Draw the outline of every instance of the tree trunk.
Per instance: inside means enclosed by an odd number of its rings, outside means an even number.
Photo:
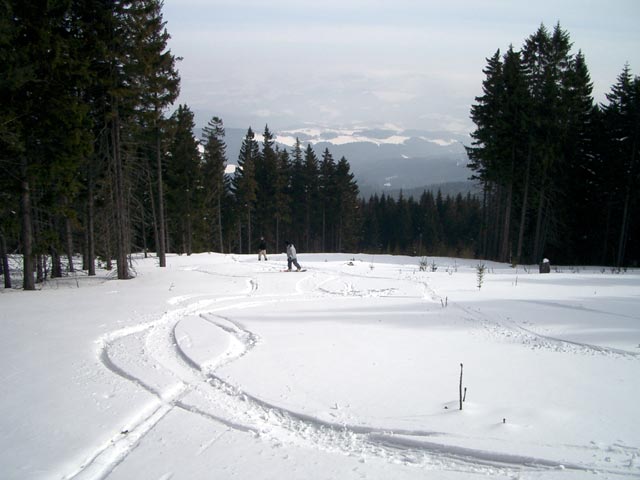
[[[502,199],[503,195],[501,186],[496,186],[494,194],[492,196],[492,214],[490,217],[491,222],[490,225],[490,234],[491,232],[489,247],[489,253],[491,258],[495,259],[499,257],[499,240],[501,237],[502,216],[501,218],[502,206]]]
[[[277,249],[280,244],[279,242],[280,230],[280,215],[276,215],[276,228],[275,243],[275,247],[274,252],[276,251],[275,249]]]
[[[129,278],[129,271],[127,259],[127,241],[128,237],[127,232],[128,224],[127,219],[124,172],[121,148],[120,133],[120,122],[117,104],[115,106],[111,132],[112,140],[112,156],[114,180],[115,208],[117,270],[117,277],[121,280]]]
[[[522,256],[522,252],[524,237],[524,233],[526,225],[526,220],[528,204],[528,196],[530,177],[531,151],[531,144],[529,144],[526,167],[525,177],[525,181],[520,222],[516,256],[515,263],[520,263]]]
[[[542,235],[543,219],[545,212],[545,196],[546,194],[544,182],[541,188],[537,215],[535,235],[534,240],[533,261],[539,264],[542,259]]]
[[[21,215],[22,223],[21,227],[22,233],[23,273],[23,286],[24,290],[35,290],[33,251],[33,243],[32,222],[31,209],[30,186],[27,174],[27,160],[23,157],[21,160]]]
[[[65,221],[66,243],[66,253],[68,260],[68,271],[72,273],[75,272],[73,260],[73,235],[72,230],[71,219],[67,216],[65,216]]]
[[[485,181],[483,184],[482,217],[480,231],[480,240],[479,253],[481,258],[487,258],[487,251],[488,241],[487,237],[488,233],[488,206],[489,186]]]
[[[51,260],[52,264],[51,269],[51,278],[58,278],[62,277],[61,259],[59,253],[56,248],[52,246],[51,249]]]
[[[631,199],[631,194],[633,186],[633,179],[635,175],[634,169],[635,167],[637,143],[636,136],[632,145],[631,161],[630,164],[624,203],[621,226],[616,259],[616,267],[619,268],[623,265],[625,255],[627,238],[629,226],[629,207]]]
[[[149,186],[149,196],[151,205],[152,217],[152,221],[154,232],[154,241],[157,257],[160,249],[160,244],[159,223],[156,210],[155,199],[153,190],[153,186],[149,170],[147,167],[147,182]]]
[[[606,265],[607,261],[609,245],[610,227],[611,222],[612,204],[611,196],[609,193],[607,201],[606,216],[604,234],[601,259],[600,262],[602,265]]]
[[[47,275],[46,270],[46,258],[41,254],[37,254],[36,259],[36,263],[37,277],[36,279],[37,283],[43,283],[46,279]]]
[[[157,122],[160,115],[160,112],[156,110],[156,123],[155,127],[156,141],[156,159],[158,190],[158,222],[159,230],[158,234],[159,242],[157,255],[158,255],[160,267],[166,267],[166,246],[165,239],[166,237],[163,192],[162,158],[161,151],[160,132]]]
[[[251,229],[251,211],[250,207],[247,207],[247,253],[251,255],[251,244],[252,246],[251,237],[252,234]]]
[[[4,276],[4,288],[12,288],[10,271],[8,259],[8,254],[6,245],[6,241],[3,233],[0,233],[0,254],[2,265],[2,272]]]
[[[509,259],[510,243],[510,228],[512,202],[513,188],[513,181],[511,181],[507,188],[505,211],[504,215],[502,237],[499,258],[501,262],[505,262]]]
[[[220,253],[224,253],[223,239],[222,218],[221,197],[222,197],[221,193],[218,193],[217,211],[218,215],[218,220],[217,218],[218,223],[219,243],[220,249]]]
[[[88,185],[87,219],[87,239],[88,269],[88,276],[96,276],[95,261],[96,257],[95,246],[95,221],[94,198],[94,179],[92,165],[89,166]]]

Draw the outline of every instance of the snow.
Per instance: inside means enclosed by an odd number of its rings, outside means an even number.
[[[158,268],[153,258],[135,260],[136,279],[120,282],[104,271],[92,278],[80,275],[49,282],[39,292],[1,291],[0,302],[2,377],[0,455],[3,479],[208,479],[212,478],[379,479],[473,479],[482,477],[531,479],[640,478],[640,437],[637,402],[640,386],[640,271],[616,272],[604,268],[552,267],[551,274],[539,274],[536,266],[516,268],[486,261],[487,271],[478,289],[477,261],[430,257],[427,271],[419,271],[419,258],[336,254],[300,254],[298,259],[307,272],[281,272],[287,263],[283,254],[270,255],[266,263],[251,255],[204,254],[168,257],[168,268]],[[467,398],[459,411],[460,363]]]
[[[426,137],[422,136],[420,138],[428,142],[436,144],[443,147],[448,146],[450,146],[456,143],[457,141],[453,139],[430,139]]]

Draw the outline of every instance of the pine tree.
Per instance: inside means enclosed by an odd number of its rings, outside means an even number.
[[[335,249],[336,218],[338,211],[337,186],[335,181],[336,169],[336,163],[327,147],[323,153],[319,169],[319,196],[322,207],[321,247],[321,251],[325,252],[330,245],[330,249]],[[326,235],[329,235],[329,242]]]
[[[472,146],[467,148],[467,153],[470,159],[469,168],[476,173],[471,178],[479,180],[482,185],[486,208],[482,226],[482,249],[480,254],[485,257],[492,257],[495,253],[490,247],[493,239],[497,239],[495,221],[496,217],[490,213],[495,207],[497,199],[496,190],[496,183],[498,179],[495,166],[500,161],[501,155],[498,146],[501,139],[501,125],[499,117],[502,108],[503,90],[503,65],[499,49],[493,56],[487,59],[487,65],[483,71],[485,78],[482,85],[483,94],[475,99],[477,103],[471,107],[471,118],[477,127],[472,134]]]
[[[225,175],[225,169],[227,161],[226,155],[225,132],[223,122],[219,117],[213,117],[203,131],[203,144],[204,148],[203,161],[203,187],[205,191],[205,211],[207,227],[211,229],[210,245],[218,244],[218,251],[224,253],[223,228],[223,217],[222,204],[228,188]]]
[[[244,219],[247,237],[247,253],[251,253],[252,243],[251,239],[252,231],[252,214],[255,209],[257,197],[257,186],[255,166],[260,154],[259,145],[250,126],[243,140],[238,159],[238,168],[232,182],[234,192],[236,200],[236,207],[240,217]],[[239,250],[242,254],[242,222],[239,226]]]
[[[317,250],[317,242],[314,242],[315,236],[319,229],[318,201],[319,197],[319,163],[316,155],[310,144],[308,144],[304,154],[304,160],[301,177],[295,179],[294,181],[300,181],[304,186],[304,203],[301,205],[304,212],[304,233],[305,249],[308,251]]]
[[[338,231],[337,246],[337,251],[344,251],[355,247],[357,243],[361,219],[359,215],[359,207],[358,200],[359,190],[353,173],[351,173],[349,164],[345,157],[342,157],[336,166],[335,175],[335,180],[336,196],[339,214],[337,227]]]
[[[200,167],[200,159],[197,141],[193,135],[193,131],[195,126],[193,113],[186,105],[180,105],[172,117],[175,130],[169,151],[170,157],[167,175],[167,196],[172,199],[168,211],[169,223],[172,227],[170,234],[174,237],[178,252],[190,255],[193,251],[193,223],[200,210],[198,203],[198,190],[202,183]]]
[[[291,201],[291,227],[292,231],[288,232],[291,240],[296,240],[304,229],[306,222],[306,210],[305,206],[306,198],[306,187],[304,177],[304,163],[302,147],[298,138],[296,138],[296,142],[293,148],[290,169],[290,178],[289,193]]]
[[[267,125],[264,130],[262,152],[256,160],[256,177],[257,191],[255,224],[260,236],[265,236],[268,238],[274,238],[277,227],[276,206],[276,189],[278,170],[278,160],[275,148],[275,140]]]
[[[291,167],[289,155],[286,149],[281,151],[276,148],[277,163],[275,189],[275,216],[276,226],[274,239],[276,247],[280,246],[281,233],[287,229],[291,222],[291,198],[290,194],[291,188]]]
[[[134,4],[138,5],[134,41],[137,48],[139,70],[135,72],[138,85],[141,95],[142,108],[153,138],[151,145],[155,153],[157,193],[157,209],[158,213],[157,224],[158,235],[156,248],[160,267],[166,267],[164,183],[163,178],[161,128],[163,112],[166,107],[174,102],[178,95],[180,78],[176,66],[176,58],[167,48],[167,44],[170,37],[166,29],[166,23],[163,19],[161,11],[162,7],[162,0],[140,0]]]
[[[632,77],[629,66],[625,66],[607,97],[608,104],[604,106],[604,113],[609,142],[607,150],[609,154],[609,159],[618,173],[618,178],[614,179],[618,186],[608,185],[617,191],[616,202],[621,209],[619,220],[617,244],[614,265],[621,268],[625,263],[629,233],[632,229],[633,219],[637,217],[637,208],[638,188],[640,184],[640,169],[638,165],[638,158],[640,147],[640,77]]]
[[[26,2],[4,3],[2,7],[9,16],[1,21],[0,41],[11,43],[11,50],[3,55],[2,96],[3,100],[3,125],[0,129],[4,167],[17,172],[21,203],[22,243],[24,262],[24,290],[35,289],[33,274],[34,249],[44,253],[45,249],[56,255],[60,250],[62,240],[54,225],[65,215],[73,215],[68,206],[80,187],[74,174],[90,146],[85,126],[88,111],[79,94],[80,88],[89,82],[87,60],[79,53],[82,40],[74,27],[75,13],[69,4],[43,5]],[[40,239],[34,237],[36,207],[40,208]]]

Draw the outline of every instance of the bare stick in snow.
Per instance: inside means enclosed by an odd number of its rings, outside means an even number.
[[[463,389],[462,385],[463,375],[463,365],[464,364],[460,363],[461,370],[460,373],[459,392],[459,410],[463,410]]]

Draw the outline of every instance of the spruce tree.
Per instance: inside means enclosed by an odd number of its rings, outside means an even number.
[[[336,167],[335,174],[335,179],[336,199],[338,207],[337,230],[338,230],[336,251],[344,251],[355,247],[358,239],[361,221],[358,200],[359,190],[354,176],[350,169],[349,162],[342,156]]]
[[[200,206],[197,201],[199,197],[198,192],[202,184],[200,166],[200,159],[197,141],[194,136],[193,131],[195,126],[193,112],[185,105],[180,105],[172,117],[174,128],[173,138],[169,150],[169,162],[167,176],[167,196],[172,200],[168,209],[168,223],[171,227],[170,236],[174,238],[174,244],[178,253],[185,253],[189,256],[193,251],[193,233],[194,219],[200,215]]]
[[[223,228],[223,215],[222,204],[228,187],[225,176],[225,170],[227,161],[226,154],[225,131],[222,119],[214,116],[203,130],[203,186],[205,193],[205,213],[207,228],[210,232],[209,245],[217,245],[219,252],[224,253]]]
[[[621,268],[625,263],[628,242],[634,221],[637,216],[637,209],[638,188],[640,184],[640,171],[638,159],[640,152],[640,77],[632,77],[629,66],[625,66],[607,97],[608,104],[604,105],[604,111],[608,140],[608,146],[607,150],[609,163],[608,167],[613,166],[618,175],[613,181],[618,185],[607,184],[616,193],[615,200],[620,212],[615,220],[617,227],[616,251],[614,265]]]
[[[337,231],[336,227],[337,221],[338,208],[337,187],[335,179],[336,171],[336,163],[327,147],[323,153],[319,169],[319,196],[322,207],[321,247],[321,251],[326,252],[328,247],[332,250],[336,248],[336,241],[335,235]]]
[[[242,142],[238,160],[238,167],[232,182],[236,202],[236,206],[239,216],[244,222],[247,240],[246,245],[246,252],[250,254],[252,247],[252,217],[255,210],[257,197],[257,185],[255,168],[260,154],[259,145],[255,139],[255,135],[250,126]],[[239,225],[239,250],[242,254],[242,221]]]
[[[276,225],[274,243],[277,249],[280,247],[280,239],[283,232],[290,226],[291,220],[291,167],[289,155],[286,149],[281,151],[276,147],[277,164],[275,188],[275,219]]]
[[[304,242],[306,251],[317,250],[316,234],[319,230],[318,199],[319,201],[319,164],[318,159],[312,147],[309,143],[304,153],[304,160],[301,177],[294,180],[299,181],[304,185],[304,202],[302,206],[304,214]]]
[[[256,179],[257,189],[255,225],[258,230],[258,235],[271,239],[275,237],[275,231],[277,227],[276,206],[276,189],[278,170],[278,158],[276,153],[274,137],[266,124],[263,135],[262,152],[256,160]]]

